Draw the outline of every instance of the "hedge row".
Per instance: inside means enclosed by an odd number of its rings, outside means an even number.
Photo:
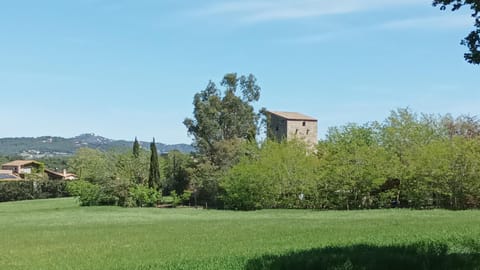
[[[66,186],[67,186],[67,181],[57,180],[45,180],[39,181],[25,180],[20,181],[0,181],[0,202],[11,201],[23,200],[40,199],[52,198],[65,197],[69,196]]]

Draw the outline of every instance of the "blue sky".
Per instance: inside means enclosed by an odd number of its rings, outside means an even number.
[[[458,43],[474,27],[467,10],[454,13],[433,8],[430,0],[255,0],[224,1],[216,0],[79,0],[73,1],[55,0],[35,1],[17,0],[0,2],[0,113],[3,120],[0,137],[56,135],[69,137],[88,132],[116,139],[151,139],[154,135],[158,141],[168,143],[187,143],[191,142],[182,123],[184,118],[191,116],[193,95],[204,88],[210,79],[217,83],[225,73],[255,74],[262,89],[262,96],[256,106],[276,110],[303,112],[319,119],[319,138],[324,137],[327,128],[352,122],[360,123],[385,119],[391,110],[401,107],[409,107],[418,112],[442,114],[479,114],[480,85],[479,66],[470,65],[463,60],[464,47]]]

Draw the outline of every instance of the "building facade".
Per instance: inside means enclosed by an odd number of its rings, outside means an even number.
[[[45,169],[43,164],[34,160],[16,160],[1,165],[0,176],[0,180],[12,180],[25,179],[27,175],[32,174],[46,174],[50,180],[74,180],[78,178],[75,174],[69,173],[65,170],[61,173],[53,170]]]
[[[41,166],[41,163],[33,160],[16,160],[11,162],[3,164],[1,167],[2,170],[9,170],[13,173],[18,174],[30,174],[34,172],[35,170],[39,170]]]
[[[277,141],[297,139],[303,141],[309,145],[316,145],[318,142],[318,120],[309,116],[294,112],[267,111],[268,118],[267,125],[267,134],[269,138]]]

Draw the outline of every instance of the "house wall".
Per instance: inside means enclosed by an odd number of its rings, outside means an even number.
[[[287,135],[288,133],[287,139],[291,140],[295,138],[301,140],[305,141],[307,144],[314,145],[318,143],[318,128],[317,121],[307,120],[287,120]]]
[[[34,171],[35,170],[40,168],[40,165],[39,165],[35,163],[30,163],[32,164],[27,164],[20,167],[20,173],[27,174],[33,173]]]
[[[271,114],[270,115],[269,124],[268,128],[269,132],[269,134],[272,138],[270,139],[273,139],[277,141],[281,141],[287,138],[288,133],[287,130],[287,120],[278,116]]]
[[[21,167],[20,172],[21,173],[28,174],[32,173],[32,169],[34,168],[30,167]]]
[[[272,114],[270,114],[268,129],[269,136],[273,139],[277,141],[297,139],[305,141],[308,145],[316,145],[318,142],[318,125],[317,121],[313,120],[289,120],[279,116]]]
[[[2,166],[2,170],[9,170],[15,173],[19,173],[20,168],[18,167],[20,166]]]
[[[40,167],[39,165],[35,163],[30,163],[32,164],[28,164],[20,166],[8,166],[2,165],[1,169],[2,168],[4,170],[9,170],[15,173],[22,174],[28,174],[32,173],[34,169],[38,169]]]

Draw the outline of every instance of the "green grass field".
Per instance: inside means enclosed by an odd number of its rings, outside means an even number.
[[[480,269],[480,211],[465,211],[457,212],[436,210],[432,211],[386,210],[339,212],[323,212],[303,210],[269,210],[253,212],[239,212],[193,209],[129,209],[113,207],[79,207],[73,199],[59,199],[0,203],[0,268],[12,270],[19,269],[90,269],[268,269]]]

